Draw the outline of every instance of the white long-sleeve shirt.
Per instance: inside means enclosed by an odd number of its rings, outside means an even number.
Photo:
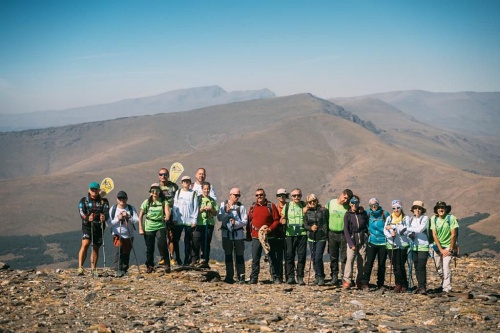
[[[189,190],[179,189],[175,194],[174,198],[173,213],[173,221],[178,225],[191,225],[197,223],[197,218],[199,210],[198,204],[197,193],[189,188]]]
[[[129,238],[134,237],[134,231],[139,221],[138,215],[135,207],[127,204],[125,208],[121,208],[116,205],[113,205],[109,211],[109,219],[107,220],[106,225],[111,228],[112,235],[117,235],[123,238]],[[118,218],[123,211],[126,211],[129,216],[128,222],[124,221],[120,222]],[[116,210],[113,217],[112,214],[113,209],[116,206]],[[131,207],[132,211],[130,211],[129,206]]]

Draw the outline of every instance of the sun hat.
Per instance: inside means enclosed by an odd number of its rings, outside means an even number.
[[[191,181],[191,177],[189,176],[183,176],[181,179],[181,183],[183,181],[187,181],[187,180]]]
[[[391,206],[394,207],[402,207],[402,201],[398,199],[396,199],[392,201]]]
[[[412,211],[417,207],[418,207],[422,209],[422,213],[423,215],[426,211],[426,210],[424,206],[424,202],[422,201],[417,200],[415,201],[414,201],[412,205],[411,210]]]
[[[278,189],[276,194],[277,196],[282,195],[288,195],[287,191],[285,190],[287,189],[281,188],[279,189]]]
[[[438,201],[434,207],[434,213],[437,214],[437,209],[441,207],[445,208],[446,212],[446,214],[449,214],[451,211],[451,206],[446,204],[445,202],[439,201]]]

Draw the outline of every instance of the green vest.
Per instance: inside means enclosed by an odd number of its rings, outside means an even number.
[[[337,199],[331,199],[327,204],[325,208],[327,208],[329,213],[329,231],[340,232],[344,230],[344,216],[347,211],[347,205],[342,205],[337,202]]]
[[[286,237],[301,236],[306,235],[306,230],[303,225],[303,212],[302,208],[304,207],[304,203],[296,204],[293,202],[287,202],[283,208],[282,215],[286,217],[287,220],[286,225]]]

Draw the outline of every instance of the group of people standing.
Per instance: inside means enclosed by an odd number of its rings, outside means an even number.
[[[420,294],[427,293],[427,259],[431,254],[442,282],[442,291],[451,292],[451,259],[457,252],[458,222],[455,216],[450,214],[452,208],[444,202],[437,202],[432,217],[427,216],[423,201],[414,201],[410,209],[412,214],[404,214],[402,200],[392,200],[390,211],[385,211],[375,197],[368,200],[369,210],[360,205],[360,198],[348,188],[322,206],[315,194],[310,194],[302,201],[302,191],[297,187],[289,193],[283,188],[276,190],[276,204],[268,200],[264,189],[258,188],[255,192],[255,201],[247,208],[240,201],[241,193],[239,187],[232,188],[227,199],[218,204],[214,187],[207,181],[204,167],[197,170],[194,184],[189,176],[181,177],[181,187],[170,181],[168,168],[161,168],[158,173],[159,181],[150,185],[150,196],[141,204],[139,214],[127,201],[127,194],[123,191],[118,192],[116,205],[110,207],[106,198],[99,197],[99,183],[90,182],[88,195],[80,200],[79,205],[83,235],[79,258],[78,274],[82,275],[88,247],[92,244],[91,268],[94,273],[105,226],[111,227],[115,248],[115,267],[117,277],[127,273],[135,226],[146,241],[146,268],[148,273],[155,271],[154,255],[156,243],[161,259],[158,264],[167,272],[171,271],[173,264],[209,268],[210,246],[216,222],[220,221],[220,226],[226,271],[224,282],[258,284],[262,254],[269,263],[272,282],[305,285],[308,244],[311,258],[308,273],[314,268],[314,284],[319,286],[328,285],[364,289],[370,288],[370,279],[375,260],[378,262],[376,288],[386,288],[386,260],[390,260],[390,280],[394,276],[394,292],[413,291]],[[249,280],[246,279],[244,255],[246,240],[251,242],[252,265]],[[330,279],[326,281],[323,257],[326,249],[329,255]],[[184,233],[184,259],[181,260],[179,243]],[[416,272],[417,287],[412,285],[413,267]],[[357,275],[353,276],[356,261]]]

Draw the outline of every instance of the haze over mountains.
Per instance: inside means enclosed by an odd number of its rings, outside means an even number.
[[[302,188],[303,192],[317,194],[322,204],[346,187],[360,195],[364,206],[370,197],[378,197],[385,208],[389,208],[391,199],[402,199],[407,213],[413,200],[423,200],[431,214],[433,203],[442,199],[453,206],[452,212],[460,218],[482,213],[485,217],[473,227],[476,231],[500,238],[499,214],[498,210],[500,185],[499,172],[499,136],[480,137],[444,129],[436,124],[427,124],[389,104],[373,97],[339,100],[338,104],[305,94],[284,97],[261,99],[214,106],[187,112],[166,113],[18,132],[0,133],[2,156],[9,156],[0,162],[0,208],[4,215],[0,222],[4,235],[51,234],[80,230],[80,222],[77,212],[77,202],[86,194],[88,182],[110,177],[115,180],[115,191],[109,196],[112,204],[118,190],[128,191],[130,203],[137,207],[147,198],[149,185],[157,179],[157,170],[178,161],[184,164],[185,174],[193,176],[199,165],[207,168],[207,180],[213,183],[221,200],[226,199],[230,187],[239,186],[242,191],[241,201],[247,206],[252,203],[254,190],[259,187],[266,189],[272,199],[277,188]],[[490,122],[498,122],[498,114],[492,114]]]
[[[248,100],[275,97],[274,93],[267,89],[248,91],[239,91],[227,92],[219,86],[202,87],[178,90],[141,98],[133,98],[106,104],[87,106],[62,110],[56,110],[42,111],[19,114],[0,114],[0,131],[13,131],[61,126],[86,122],[114,119],[122,117],[140,116],[189,110],[210,106]]]

